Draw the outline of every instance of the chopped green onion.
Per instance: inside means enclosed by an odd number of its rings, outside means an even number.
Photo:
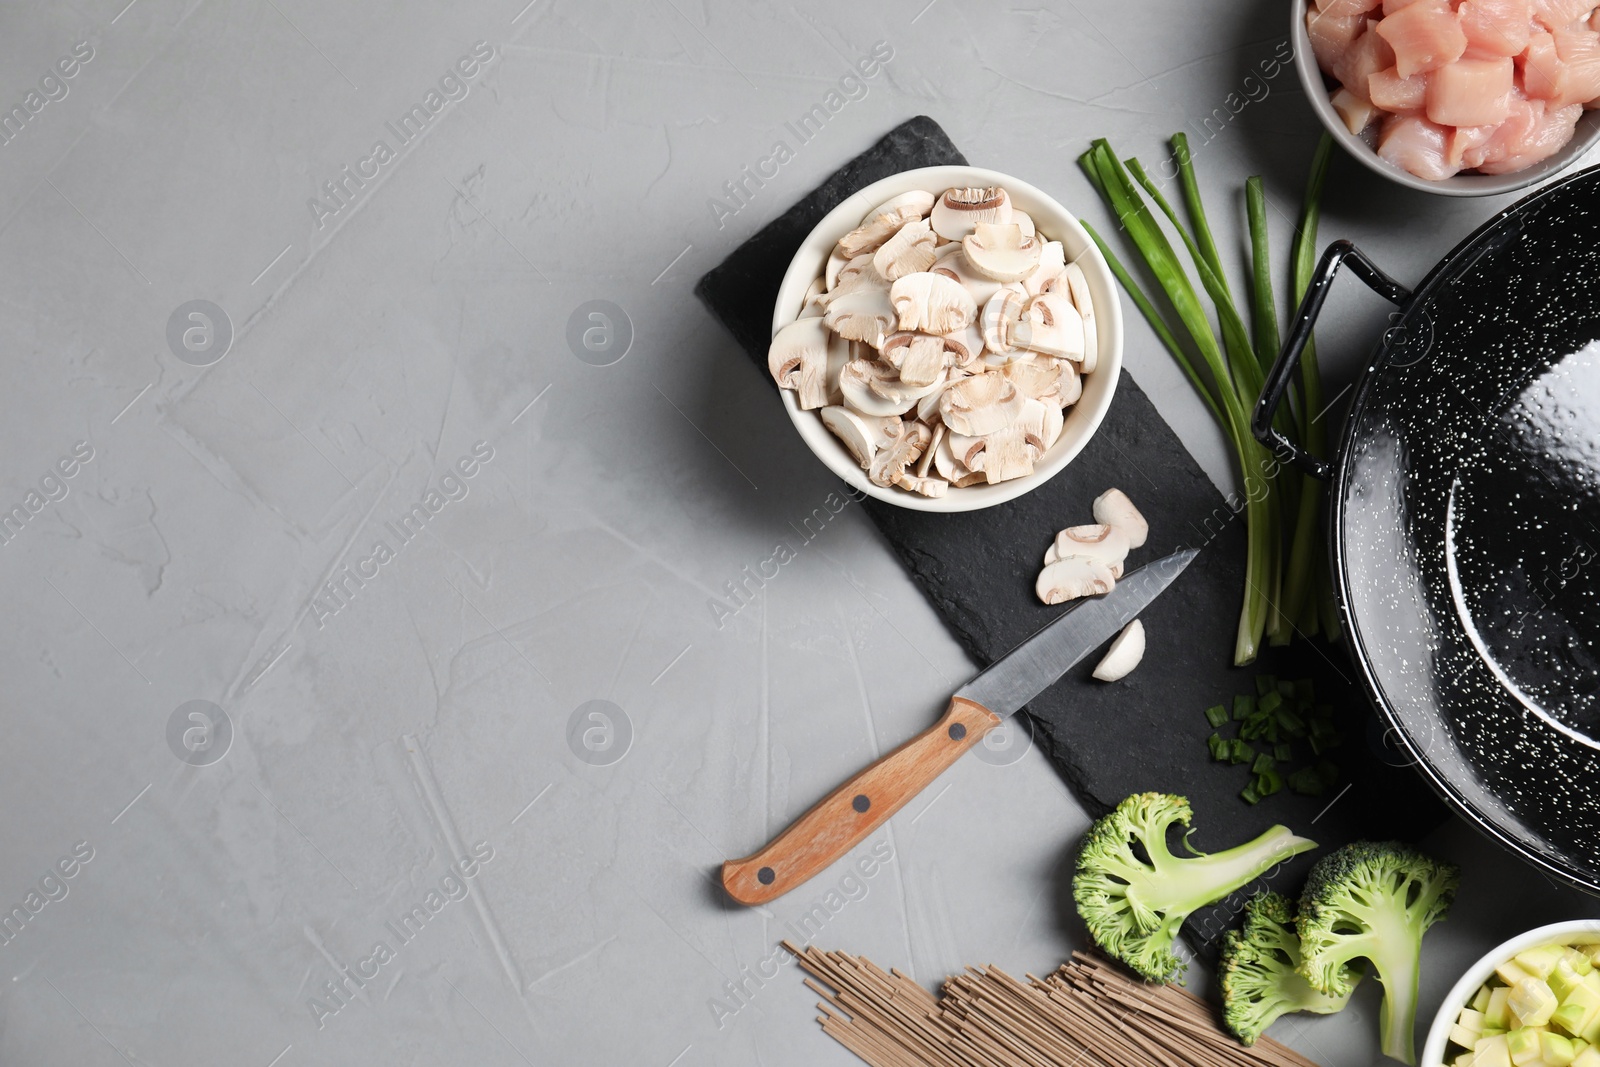
[[[1247,803],[1253,805],[1258,803],[1261,799],[1261,795],[1253,784],[1246,786],[1239,794],[1242,799]]]
[[[1218,705],[1206,710],[1205,716],[1209,724],[1214,728],[1222,727],[1229,719],[1229,712],[1223,705]]]
[[[1275,758],[1271,755],[1263,753],[1256,757],[1252,764],[1251,768],[1252,772],[1259,774],[1272,769],[1275,765]]]

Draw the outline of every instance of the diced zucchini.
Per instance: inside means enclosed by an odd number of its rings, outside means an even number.
[[[1508,1002],[1511,989],[1505,985],[1491,989],[1488,1008],[1484,1009],[1486,1026],[1507,1029],[1510,1025]]]
[[[1536,977],[1524,977],[1514,985],[1508,1003],[1513,1019],[1519,1028],[1537,1027],[1547,1025],[1560,1002],[1547,983]]]
[[[1465,1027],[1456,1023],[1449,1032],[1449,1040],[1455,1044],[1469,1050],[1473,1049],[1476,1043],[1482,1036],[1480,1032]]]
[[[1579,1052],[1573,1061],[1571,1067],[1600,1067],[1600,1048],[1591,1045]]]
[[[1506,1036],[1508,1050],[1511,1061],[1518,1067],[1527,1067],[1540,1057],[1539,1031],[1530,1025],[1510,1031]]]
[[[1524,978],[1530,977],[1530,973],[1514,960],[1506,960],[1497,967],[1495,973],[1497,977],[1509,987],[1513,987]]]
[[[1587,1011],[1580,1003],[1566,1003],[1561,1005],[1551,1017],[1550,1025],[1560,1029],[1571,1035],[1581,1034],[1588,1019]]]
[[[1589,959],[1591,963],[1600,966],[1600,942],[1597,943],[1577,946]]]
[[[1513,1067],[1510,1057],[1508,1035],[1496,1035],[1482,1038],[1474,1045],[1474,1067]],[[1581,1067],[1600,1067],[1600,1063],[1581,1065]]]
[[[1546,979],[1566,952],[1566,946],[1557,944],[1546,944],[1522,951],[1514,957],[1515,961],[1531,974],[1541,979]]]
[[[1552,990],[1559,998],[1563,999],[1575,989],[1582,985],[1582,976],[1575,970],[1567,959],[1563,958],[1556,965],[1546,979]]]
[[[1569,1067],[1577,1053],[1569,1039],[1546,1029],[1540,1032],[1540,1058],[1551,1067]]]
[[[1563,960],[1569,964],[1575,972],[1581,976],[1587,974],[1593,969],[1593,965],[1588,956],[1579,948],[1569,946],[1564,949]]]
[[[1488,985],[1483,985],[1477,992],[1470,1003],[1471,1008],[1481,1013],[1487,1010],[1492,990]]]
[[[1452,1067],[1472,1067],[1474,1060],[1474,1055],[1470,1052],[1459,1055],[1453,1062]]]

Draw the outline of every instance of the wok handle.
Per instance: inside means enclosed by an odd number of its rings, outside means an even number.
[[[1252,433],[1258,441],[1267,446],[1282,460],[1293,463],[1321,480],[1330,480],[1335,469],[1327,459],[1315,456],[1287,438],[1273,426],[1273,420],[1293,377],[1339,268],[1347,263],[1350,272],[1391,303],[1404,307],[1411,297],[1411,291],[1382,271],[1348,240],[1339,240],[1330,244],[1323,254],[1295,316],[1289,336],[1268,375],[1253,414]]]

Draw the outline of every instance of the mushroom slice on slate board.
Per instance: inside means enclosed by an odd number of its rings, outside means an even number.
[[[1096,498],[1092,506],[1092,512],[1097,522],[1122,529],[1127,536],[1129,548],[1138,548],[1145,543],[1148,533],[1148,524],[1133,502],[1119,489],[1112,488]]]
[[[1133,671],[1142,660],[1146,647],[1146,637],[1144,627],[1140,620],[1134,619],[1111,643],[1106,653],[1091,674],[1096,679],[1108,682],[1118,681]]]
[[[1036,582],[1036,592],[1040,600],[1051,605],[1062,603],[1081,597],[1101,594],[1109,591],[1115,583],[1115,579],[1107,565],[1102,561],[1085,557],[1069,557],[1050,564],[1042,570]]]

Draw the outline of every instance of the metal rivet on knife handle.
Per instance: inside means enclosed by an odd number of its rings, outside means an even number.
[[[722,875],[724,887],[735,900],[748,905],[768,902],[813,877],[873,832],[1001,721],[1000,717],[974,701],[954,697],[941,720],[919,736],[878,760],[813,807],[757,854],[724,863]]]

